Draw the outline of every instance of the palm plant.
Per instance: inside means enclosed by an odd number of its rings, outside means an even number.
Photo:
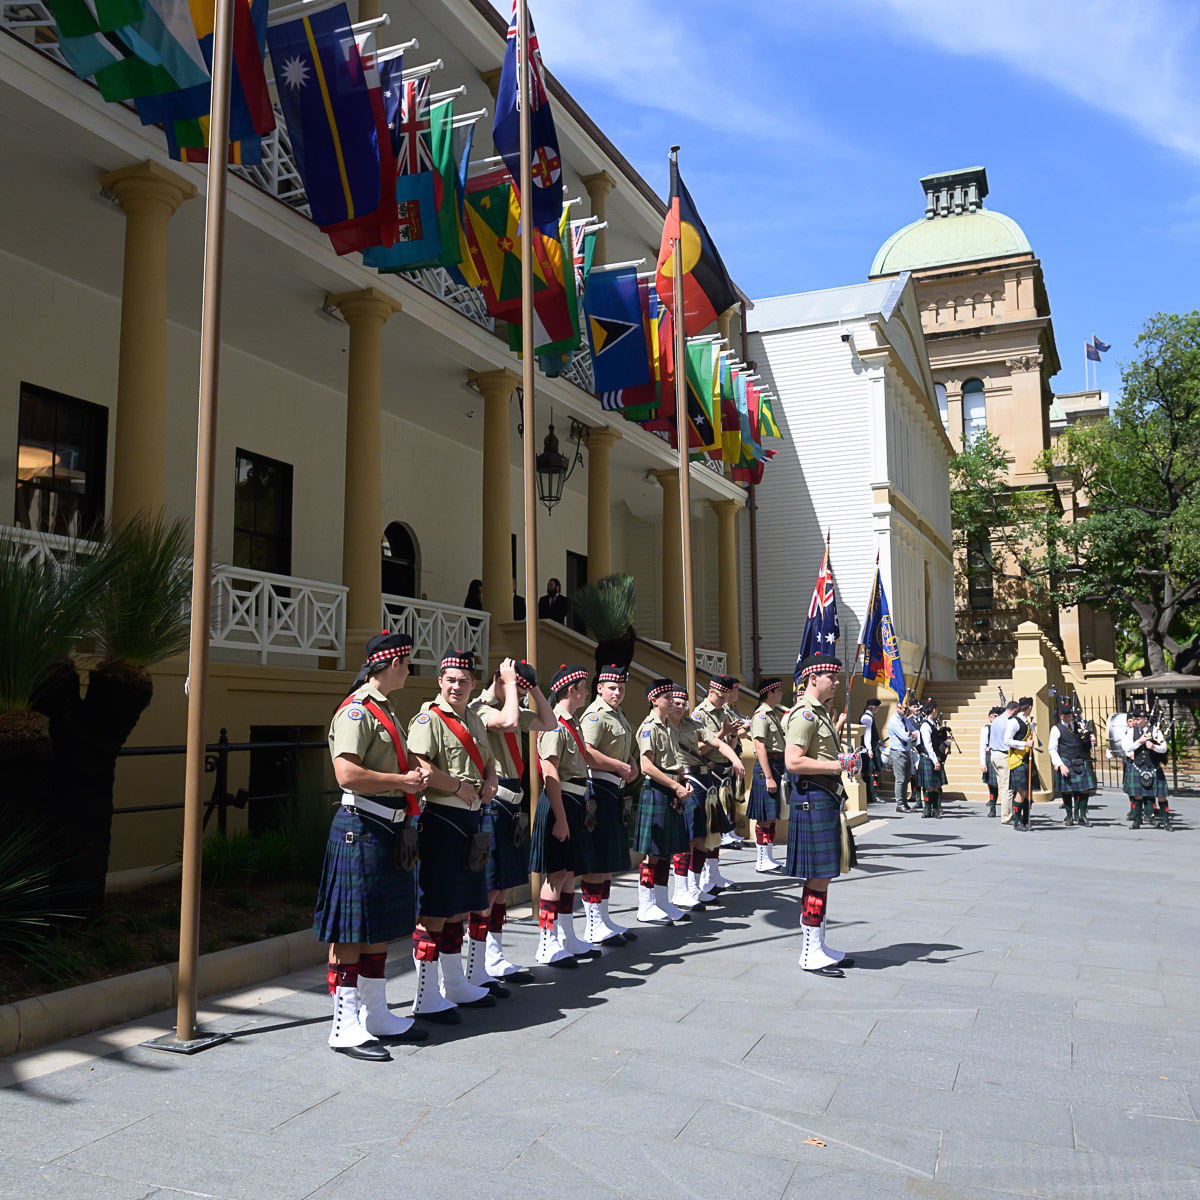
[[[76,918],[69,888],[60,879],[61,861],[45,853],[46,833],[26,821],[8,830],[0,843],[0,953],[16,955],[44,966],[55,962],[52,938],[57,927]]]
[[[597,670],[609,664],[628,666],[632,660],[635,637],[633,625],[637,602],[637,580],[631,575],[618,573],[604,576],[594,584],[585,585],[577,591],[573,601],[575,611],[597,642],[595,661]]]

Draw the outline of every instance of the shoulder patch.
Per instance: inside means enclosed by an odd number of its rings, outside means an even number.
[[[647,730],[642,731],[641,736],[643,740],[649,740],[651,737],[651,732],[648,728]]]
[[[599,713],[587,715],[585,719],[590,721],[595,722],[599,720]]]
[[[365,709],[358,705],[351,705],[346,707],[345,714],[349,720],[358,721],[362,720],[365,715]]]
[[[428,714],[423,712],[417,716],[416,721],[419,724],[428,724],[431,718]]]
[[[811,722],[815,720],[814,714],[809,709],[803,709],[800,714],[804,719]]]

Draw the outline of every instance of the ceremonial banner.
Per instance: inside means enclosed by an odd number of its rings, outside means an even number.
[[[488,184],[500,174],[494,172],[467,182],[464,211],[466,232],[471,250],[471,260],[479,276],[487,310],[492,316],[507,320],[519,320],[521,304],[521,269],[519,245],[520,206],[511,178]]]
[[[872,682],[882,682],[902,700],[906,697],[906,684],[900,657],[900,651],[879,569],[877,565],[870,603],[862,634],[863,679]]]
[[[812,654],[822,654],[828,657],[835,657],[840,628],[837,612],[834,581],[830,561],[828,538],[812,600],[794,673],[794,681],[797,688],[801,688],[800,665],[803,660]]]
[[[47,5],[50,9],[61,36],[74,38],[87,37],[99,32],[112,32],[141,20],[145,14],[141,0],[47,0]]]
[[[651,383],[651,367],[646,353],[641,300],[635,266],[599,272],[590,278],[584,300],[585,320],[592,357],[596,393],[601,395],[603,407],[619,407],[610,403],[606,394],[613,394]]]
[[[580,345],[580,336],[574,265],[564,252],[564,241],[571,246],[568,211],[564,209],[557,227],[549,226],[534,230],[532,240],[534,252],[533,275],[534,343],[536,354],[550,356],[574,350]],[[510,350],[520,354],[522,345],[521,327],[517,318],[510,318],[508,333]]]

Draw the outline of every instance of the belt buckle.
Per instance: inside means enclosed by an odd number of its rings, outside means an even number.
[[[358,839],[358,835],[353,830],[347,830],[344,834],[344,840],[345,844],[354,845]]]
[[[800,810],[806,812],[811,811],[812,806],[810,801],[805,800],[800,802],[798,806]]]

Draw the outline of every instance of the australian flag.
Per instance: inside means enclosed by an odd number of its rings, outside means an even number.
[[[863,679],[872,682],[882,682],[902,700],[906,699],[906,684],[900,657],[900,650],[878,566],[869,609],[862,633],[863,663]]]
[[[834,657],[840,634],[840,627],[836,605],[835,590],[827,540],[825,551],[813,596],[794,673],[794,680],[797,687],[801,686],[800,665],[807,656],[818,654]]]
[[[534,226],[543,227],[551,223],[556,230],[562,213],[563,193],[562,166],[555,127],[546,89],[544,70],[531,15],[528,33],[530,65],[530,143],[533,195],[530,207]],[[517,54],[519,50],[517,0],[514,0],[498,91],[492,141],[519,190],[520,180],[520,122]]]

